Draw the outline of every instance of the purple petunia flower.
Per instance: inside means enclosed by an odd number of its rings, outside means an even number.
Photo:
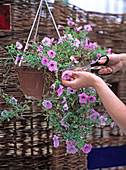
[[[62,95],[63,91],[63,86],[61,85],[59,85],[59,89],[57,91],[58,95],[56,96],[60,97]]]
[[[70,87],[67,87],[67,93],[75,94],[77,90]]]
[[[9,111],[5,110],[1,112],[1,116],[6,117],[8,116],[8,112]]]
[[[70,80],[68,79],[72,76],[72,72],[68,71],[64,71],[62,75],[62,79],[66,80]]]
[[[53,140],[55,149],[56,148],[59,146],[59,142],[58,138],[60,138],[58,136],[54,135]]]
[[[77,149],[76,149],[72,142],[73,141],[69,141],[65,144],[67,144],[66,149],[67,147],[67,153],[71,153],[74,154],[79,150]]]
[[[106,122],[108,118],[105,118],[103,115],[99,117],[99,121],[100,125],[105,126],[106,124],[105,120]]]
[[[52,108],[52,104],[51,101],[47,100],[44,100],[42,103],[42,104],[45,108],[50,109]]]
[[[84,93],[78,95],[79,97],[79,102],[82,103],[87,103],[88,96]]]
[[[113,121],[110,125],[111,128],[113,128],[115,123]]]
[[[17,105],[17,101],[19,101],[13,97],[12,97],[9,102],[10,103],[15,103],[13,104]]]
[[[88,99],[90,103],[94,103],[96,99],[96,97],[92,95],[88,96]]]
[[[52,60],[48,63],[48,69],[52,72],[53,71],[57,71],[58,70],[57,66],[57,62]]]
[[[22,49],[23,47],[23,46],[20,42],[16,42],[16,45],[17,49]]]
[[[63,120],[60,121],[61,125],[61,126],[65,127],[66,131],[68,128],[68,127]]]
[[[63,99],[62,103],[65,103],[66,101],[66,97],[63,97]]]
[[[68,110],[68,106],[66,102],[63,107],[64,110]]]
[[[88,31],[88,32],[91,31],[92,31],[92,29],[91,25],[84,25],[84,29]]]
[[[82,146],[82,151],[85,153],[89,153],[91,151],[92,147],[92,145],[90,144],[85,144],[83,148]]]
[[[54,50],[50,50],[46,52],[48,53],[46,54],[48,54],[50,58],[55,58],[56,52],[52,51]]]
[[[92,120],[96,119],[99,115],[99,113],[95,111],[93,110],[95,109],[92,109],[93,113],[94,114],[90,115],[90,120]]]
[[[69,21],[68,20],[67,25],[72,26],[75,24],[73,21]]]
[[[49,61],[47,57],[43,57],[41,60],[41,63],[46,66],[48,66]]]

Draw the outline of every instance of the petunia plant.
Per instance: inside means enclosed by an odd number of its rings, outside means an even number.
[[[76,27],[74,22],[68,21],[66,27],[59,25],[58,28],[62,36],[57,40],[47,37],[43,38],[41,42],[37,42],[33,41],[31,43],[25,44],[26,50],[22,50],[24,46],[20,42],[16,42],[16,45],[7,46],[8,51],[11,55],[15,65],[23,64],[27,64],[27,66],[36,67],[39,69],[43,68],[48,74],[53,74],[51,81],[51,86],[47,88],[51,90],[47,94],[43,94],[42,99],[38,101],[38,106],[41,106],[42,111],[46,111],[45,115],[45,119],[50,121],[50,126],[54,128],[54,137],[53,135],[54,147],[58,148],[61,142],[66,142],[66,152],[73,154],[77,152],[82,152],[87,153],[91,151],[92,147],[90,143],[88,143],[88,136],[92,131],[92,127],[96,124],[103,127],[107,124],[111,123],[112,121],[99,113],[97,111],[95,108],[96,105],[101,104],[100,98],[97,95],[96,91],[92,87],[86,88],[77,89],[73,89],[70,87],[66,87],[62,85],[62,79],[69,79],[72,73],[67,70],[62,73],[60,70],[63,66],[68,66],[70,67],[75,66],[79,66],[83,65],[88,64],[96,60],[102,55],[111,53],[111,49],[103,48],[96,43],[98,42],[91,42],[87,35],[92,29],[91,25],[87,25]],[[1,117],[5,117],[5,112],[1,113]],[[6,116],[7,119],[7,113]]]

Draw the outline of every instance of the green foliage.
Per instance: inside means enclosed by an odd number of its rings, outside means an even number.
[[[44,95],[42,97],[42,102],[40,99],[38,102],[38,106],[41,106],[44,113],[45,119],[50,121],[50,126],[56,129],[55,133],[59,138],[60,141],[71,141],[76,148],[79,153],[88,141],[88,136],[92,131],[92,127],[97,124],[100,126],[104,126],[109,123],[111,123],[111,120],[106,118],[98,113],[94,110],[96,105],[101,104],[101,101],[96,92],[92,87],[84,88],[76,90],[74,89],[70,89],[62,85],[62,81],[60,68],[64,66],[78,66],[85,65],[90,63],[94,60],[98,59],[98,55],[107,54],[107,49],[100,46],[95,42],[90,42],[88,36],[88,32],[93,30],[89,24],[87,28],[82,26],[73,28],[74,22],[68,22],[68,25],[65,29],[61,24],[58,28],[62,30],[62,35],[58,41],[50,38],[46,37],[40,42],[30,42],[26,51],[23,51],[23,47],[21,43],[17,42],[16,45],[11,45],[6,47],[6,48],[11,56],[13,61],[17,66],[22,60],[22,63],[27,63],[28,66],[35,67],[39,69],[42,67],[51,75],[53,74],[52,78],[48,79],[52,82],[53,87],[50,93],[51,97]],[[18,104],[14,98],[9,97],[4,93],[2,95],[5,101],[11,105],[13,109],[8,111],[4,110],[1,114],[1,120],[9,119],[14,116],[22,116],[23,112],[29,108],[28,103],[24,104]],[[82,99],[79,95],[83,95]],[[80,101],[84,98],[84,101]]]

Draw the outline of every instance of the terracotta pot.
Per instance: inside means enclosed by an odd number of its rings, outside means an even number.
[[[43,93],[44,83],[44,69],[37,70],[39,69],[35,68],[34,68],[26,66],[20,66],[22,67],[17,67],[18,74],[19,80],[20,85],[23,92],[23,93],[27,99],[37,100],[41,99]]]

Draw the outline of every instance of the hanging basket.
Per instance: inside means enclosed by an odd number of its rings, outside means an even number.
[[[26,65],[25,67],[23,62],[23,66],[22,68],[23,55],[22,57],[17,68],[19,78],[19,82],[22,90],[24,94],[27,99],[38,100],[40,100],[42,97],[44,85],[44,69],[42,69],[38,70],[37,68],[33,68]],[[29,42],[32,32],[36,22],[37,21],[36,31],[35,33],[34,40],[36,40],[38,30],[40,19],[42,6],[43,0],[41,0],[35,17],[33,24],[28,37],[24,50],[24,53],[27,49],[27,46]],[[58,35],[60,39],[60,34],[57,27],[54,19],[50,9],[49,8],[47,1],[48,0],[45,0],[45,2],[50,14],[55,27]],[[46,81],[46,84],[44,93],[47,93],[48,98],[49,97],[51,97],[51,94],[49,94],[48,95],[49,87],[53,81],[49,81],[51,80],[49,78],[48,84],[48,86]]]
[[[38,70],[37,68],[33,68],[28,66],[19,66],[21,67],[17,67],[17,69],[19,80],[20,85],[23,92],[23,93],[27,99],[36,100],[40,100],[42,96],[43,92],[44,84],[44,69],[42,69]]]

